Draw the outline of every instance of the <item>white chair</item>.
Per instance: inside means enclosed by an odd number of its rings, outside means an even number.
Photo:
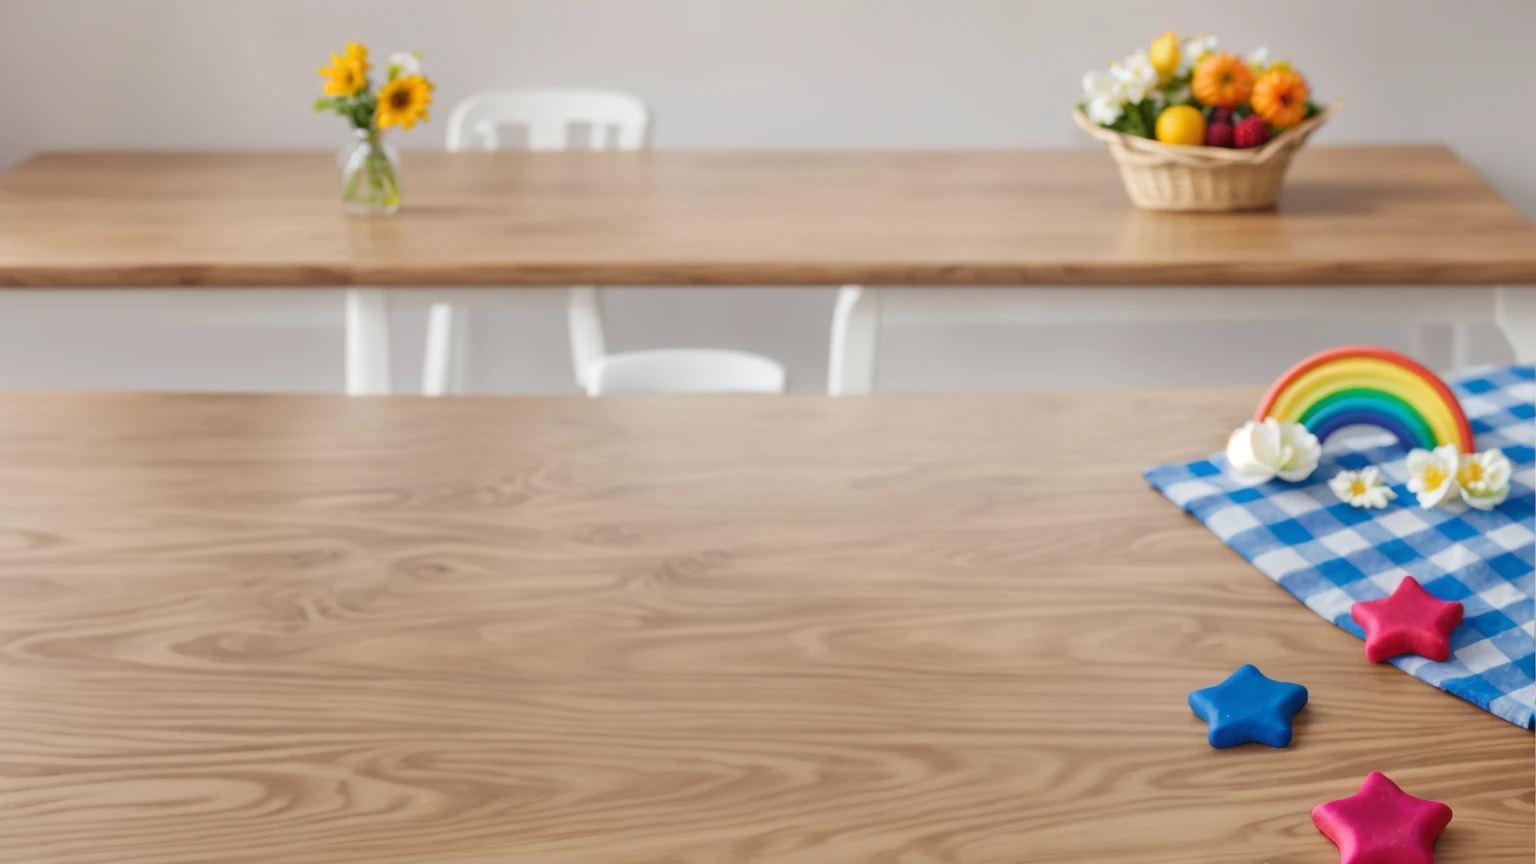
[[[647,147],[651,115],[643,101],[627,93],[602,90],[552,88],[484,92],[467,98],[455,107],[448,121],[447,150],[498,150],[503,127],[524,127],[527,149],[536,151],[572,150],[572,126],[587,126],[587,150],[637,151]],[[449,303],[433,303],[429,312],[423,372],[423,393],[434,397],[463,387],[463,365],[453,360],[463,357],[468,312]],[[578,382],[582,384],[585,371],[606,354],[600,296],[593,287],[574,287],[570,290],[568,313],[573,365]]]
[[[640,394],[684,394],[729,393],[778,394],[786,390],[787,375],[783,365],[769,358],[744,352],[708,349],[663,349],[622,353],[599,358],[588,367],[582,377],[583,386],[588,396]]]

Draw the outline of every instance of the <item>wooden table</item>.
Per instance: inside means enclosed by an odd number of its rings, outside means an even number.
[[[1533,855],[1532,735],[1389,667],[1365,663],[1359,641],[1314,616],[1145,485],[1140,468],[1212,450],[1258,398],[1257,390],[994,397],[354,400],[344,398],[5,394],[0,406],[0,859],[35,864],[641,864],[920,862],[1072,864],[1332,864],[1338,853],[1308,822],[1312,805],[1351,794],[1371,769],[1455,808],[1439,864],[1529,864]],[[1312,690],[1291,749],[1211,750],[1184,697],[1247,662]]]
[[[1525,360],[1536,358],[1536,230],[1444,147],[1311,148],[1299,155],[1279,211],[1253,214],[1154,214],[1131,209],[1109,156],[1100,150],[920,153],[411,153],[404,163],[405,208],[393,219],[348,218],[336,202],[335,159],[329,154],[43,154],[0,178],[0,286],[43,288],[98,286],[351,286],[353,392],[387,391],[389,286],[608,285],[660,284],[918,286],[916,291],[845,291],[834,330],[833,387],[838,393],[869,390],[881,316],[1012,315],[1033,321],[1088,318],[1364,316],[1455,323],[1499,321]],[[1053,286],[1003,295],[946,286]],[[1341,290],[1349,286],[1447,286],[1378,293]],[[1161,286],[1155,293],[1113,286]],[[1245,287],[1215,292],[1189,286]]]

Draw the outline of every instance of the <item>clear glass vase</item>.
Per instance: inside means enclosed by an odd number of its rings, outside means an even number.
[[[347,211],[360,214],[393,214],[400,207],[399,172],[399,155],[395,148],[382,141],[382,135],[378,129],[358,129],[354,132],[355,140],[341,151],[340,162],[342,169],[342,202]]]

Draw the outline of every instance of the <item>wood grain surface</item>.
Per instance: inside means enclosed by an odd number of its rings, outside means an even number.
[[[1240,214],[1143,213],[1130,207],[1111,158],[1103,151],[756,153],[408,153],[403,166],[404,209],[394,218],[347,217],[339,207],[334,155],[318,153],[44,154],[0,177],[0,287],[658,284],[1076,285],[1195,284],[1536,284],[1536,230],[1444,147],[1307,148],[1296,161],[1279,211]]]
[[[974,864],[1334,864],[1338,854],[1308,821],[1313,804],[1351,794],[1372,769],[1456,811],[1436,858],[1442,864],[1529,864],[1533,855],[1532,735],[1389,667],[1365,663],[1360,641],[1320,620],[1143,484],[1140,468],[1213,450],[1259,395],[1240,390],[1078,395],[454,400],[145,395],[3,395],[0,405],[0,860],[37,864],[569,864],[947,862]],[[1184,698],[1247,662],[1312,690],[1291,748],[1212,750]]]

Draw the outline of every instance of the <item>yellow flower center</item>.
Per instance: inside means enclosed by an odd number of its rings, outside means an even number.
[[[1360,496],[1366,494],[1367,487],[1364,481],[1359,479],[1355,479],[1350,483],[1349,491],[1352,496]]]
[[[1438,466],[1430,466],[1424,470],[1422,478],[1425,490],[1431,490],[1439,488],[1445,481],[1448,475],[1446,471]]]
[[[1474,461],[1467,464],[1459,473],[1459,481],[1464,485],[1481,481],[1485,478],[1485,473],[1482,465]]]

